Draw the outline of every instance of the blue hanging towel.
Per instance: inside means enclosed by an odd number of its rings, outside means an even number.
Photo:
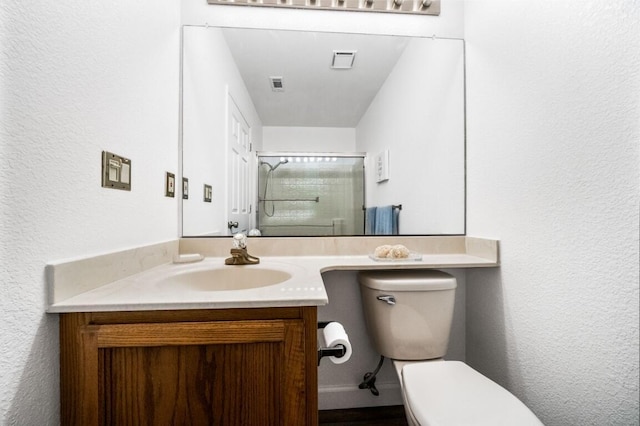
[[[370,207],[366,209],[365,216],[365,235],[374,235],[375,233],[376,214],[377,208],[375,207]]]
[[[395,235],[399,235],[399,222],[400,208],[394,207],[392,208],[393,214],[393,221],[392,225],[393,227],[392,234]]]
[[[376,211],[375,228],[375,235],[398,235],[398,219],[399,215],[394,213],[393,206],[389,205],[388,206],[378,207]]]

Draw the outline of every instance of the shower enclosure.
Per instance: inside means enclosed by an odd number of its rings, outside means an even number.
[[[308,153],[258,153],[258,195],[257,224],[263,236],[309,236],[364,235],[364,154]]]

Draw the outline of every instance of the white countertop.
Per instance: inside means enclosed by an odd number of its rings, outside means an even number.
[[[262,257],[260,265],[224,266],[224,257],[207,257],[200,262],[189,264],[165,263],[129,276],[59,300],[52,298],[47,311],[51,313],[80,312],[165,310],[314,306],[326,305],[328,301],[321,273],[333,270],[465,268],[476,267],[494,267],[498,265],[497,261],[467,254],[426,254],[421,260],[385,261],[376,261],[367,256],[284,256]],[[258,267],[285,270],[293,276],[282,283],[259,288],[225,291],[209,291],[195,290],[180,286],[159,285],[163,278],[180,271],[184,271],[195,266],[206,268],[247,268]],[[56,277],[55,264],[50,275]],[[55,289],[56,283],[52,281],[51,286]]]

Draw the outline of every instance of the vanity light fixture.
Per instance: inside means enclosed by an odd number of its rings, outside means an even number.
[[[398,13],[428,15],[440,15],[440,0],[207,0],[210,5],[258,6],[320,10],[364,11]]]

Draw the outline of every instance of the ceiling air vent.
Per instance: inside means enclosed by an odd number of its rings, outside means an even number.
[[[353,65],[355,57],[356,51],[342,51],[334,50],[333,54],[333,58],[331,66],[332,69],[351,69]]]
[[[283,81],[283,77],[271,76],[269,78],[272,91],[277,92],[283,92],[284,90]]]

